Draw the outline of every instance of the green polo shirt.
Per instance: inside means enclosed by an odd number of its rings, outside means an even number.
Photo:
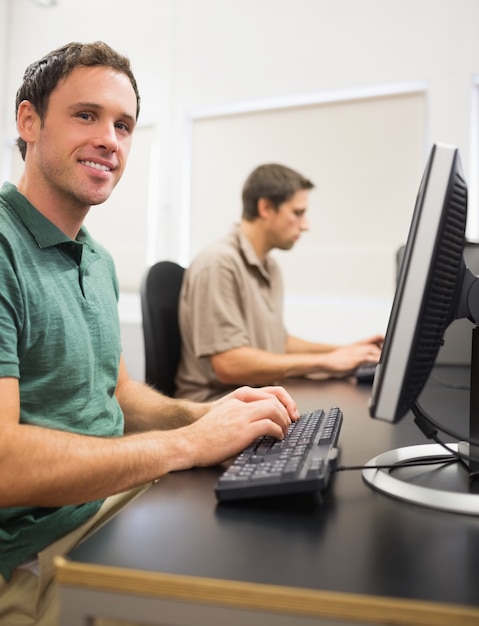
[[[0,190],[0,377],[17,377],[20,385],[20,423],[98,436],[120,436],[123,432],[123,415],[114,395],[121,349],[118,310],[118,285],[113,262],[109,253],[92,239],[85,228],[81,229],[76,240],[71,240],[33,207],[14,185],[6,182]],[[21,507],[0,509],[0,574],[8,579],[13,569],[52,542],[80,525],[100,508],[101,500],[80,505],[55,508]]]

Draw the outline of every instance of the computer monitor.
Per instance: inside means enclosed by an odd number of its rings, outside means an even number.
[[[400,270],[380,361],[376,369],[369,409],[372,417],[396,423],[411,411],[424,432],[435,427],[429,423],[417,401],[431,373],[447,327],[454,319],[467,318],[475,325],[479,322],[479,280],[467,267],[464,258],[465,235],[467,212],[467,186],[463,176],[459,153],[456,147],[437,143],[432,147],[420,185]],[[438,443],[391,450],[371,460],[362,476],[373,488],[401,499],[436,508],[479,514],[479,494],[459,493],[419,485],[397,477],[394,473],[378,466],[400,465],[413,459],[425,457],[431,459],[446,452]],[[455,453],[466,456],[468,463],[479,463],[478,448],[454,443],[449,446]],[[478,393],[471,387],[471,416],[479,415]],[[469,441],[477,440],[477,426],[471,421],[470,433],[464,433],[464,438]],[[475,367],[474,349],[476,329],[471,325],[472,359],[471,367]],[[450,434],[455,432],[453,422],[446,425],[446,432]]]

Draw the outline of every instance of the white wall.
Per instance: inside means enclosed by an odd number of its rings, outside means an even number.
[[[3,170],[7,159],[6,140],[5,130],[7,117],[6,109],[10,94],[5,87],[7,82],[7,59],[10,53],[10,44],[8,26],[11,20],[10,13],[10,3],[6,0],[0,0],[0,85],[3,87],[0,91],[0,179],[4,179],[8,172]]]
[[[132,157],[132,178],[142,182],[137,196],[117,190],[106,206],[93,208],[87,222],[94,235],[112,248],[118,264],[123,291],[136,294],[144,266],[158,258],[179,259],[184,233],[181,219],[189,193],[190,146],[188,131],[191,115],[200,111],[265,100],[284,99],[336,91],[419,81],[425,84],[424,154],[433,140],[459,145],[467,177],[469,173],[471,101],[472,80],[479,72],[479,2],[475,0],[141,0],[60,0],[51,8],[39,8],[30,0],[0,0],[0,85],[0,138],[4,149],[15,137],[13,100],[25,67],[34,59],[66,41],[103,39],[130,57],[142,92],[141,134]],[[348,289],[325,303],[316,284],[310,293],[302,293],[298,300],[289,285],[286,313],[291,330],[309,336],[325,334],[332,339],[345,340],[376,330],[386,322],[390,298],[368,294],[366,301]],[[388,222],[362,224],[356,220],[358,241],[373,231],[378,241],[385,236]],[[288,275],[294,275],[301,267],[300,244],[288,254]],[[341,266],[341,250],[331,251],[339,276],[348,269]],[[133,318],[138,318],[137,298],[123,297],[123,304],[133,302]],[[0,174],[8,170],[11,163],[1,151]],[[330,310],[332,315],[318,323],[318,308]],[[395,250],[390,246],[391,276]],[[211,180],[210,193],[215,196],[215,180]],[[368,148],[365,144],[364,161],[368,162]],[[417,182],[422,171],[418,163]],[[400,127],[404,120],[393,120]]]

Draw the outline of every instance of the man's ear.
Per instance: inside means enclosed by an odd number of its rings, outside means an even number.
[[[274,210],[274,207],[271,201],[267,198],[260,197],[258,200],[257,206],[258,214],[259,217],[263,218],[267,217],[271,210]]]
[[[40,127],[40,119],[34,106],[29,100],[24,100],[19,104],[17,112],[17,129],[18,133],[23,140],[28,143],[33,141],[36,139],[38,131]]]

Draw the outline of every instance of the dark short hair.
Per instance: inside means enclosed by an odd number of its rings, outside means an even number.
[[[309,190],[313,188],[314,184],[302,175],[294,170],[286,166],[274,163],[260,165],[252,171],[244,183],[242,194],[243,207],[242,218],[248,221],[254,221],[258,216],[258,202],[260,198],[267,198],[277,210],[282,203],[288,200],[299,190]]]
[[[23,82],[16,94],[16,105],[15,112],[17,117],[19,105],[22,101],[27,100],[34,106],[42,122],[44,121],[50,96],[60,81],[64,79],[78,66],[106,66],[126,75],[129,79],[136,95],[137,103],[136,119],[138,118],[140,106],[140,98],[136,80],[132,71],[129,59],[114,50],[104,42],[99,41],[91,43],[85,43],[71,42],[49,53],[37,61],[28,66],[24,73]],[[25,159],[26,149],[26,142],[21,138],[17,138],[17,144],[23,159]]]

